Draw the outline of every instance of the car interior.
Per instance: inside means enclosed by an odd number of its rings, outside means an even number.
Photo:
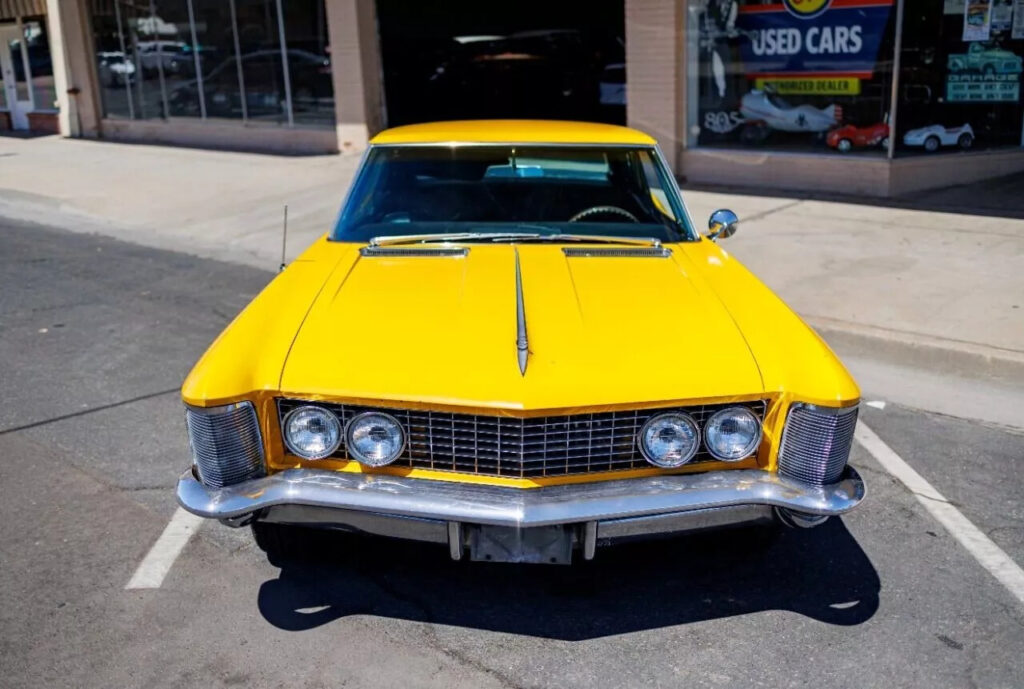
[[[618,224],[675,225],[648,153],[629,149],[605,151],[498,148],[477,148],[456,152],[451,149],[431,150],[427,147],[376,151],[384,159],[368,161],[366,175],[373,180],[371,185],[357,184],[352,200],[357,212],[346,224],[350,230],[364,225],[403,224],[389,234],[409,234],[409,223],[567,223],[580,221]],[[369,187],[374,190],[368,198],[360,197]]]

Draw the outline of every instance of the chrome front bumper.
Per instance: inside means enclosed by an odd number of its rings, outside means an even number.
[[[517,530],[575,524],[585,557],[592,557],[595,543],[628,537],[685,531],[770,518],[774,507],[810,515],[829,516],[847,513],[864,499],[865,485],[855,470],[848,466],[838,482],[821,487],[792,481],[763,470],[733,470],[521,489],[421,479],[301,469],[293,469],[219,489],[206,487],[189,470],[180,478],[176,492],[181,506],[196,515],[238,523],[253,514],[261,520],[357,530],[365,532],[449,544],[452,556],[459,559],[466,539],[465,527],[503,527]]]

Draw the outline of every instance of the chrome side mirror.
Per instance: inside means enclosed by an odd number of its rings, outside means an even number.
[[[712,213],[709,220],[709,230],[705,236],[713,242],[719,238],[728,238],[735,234],[738,227],[739,220],[737,216],[733,211],[726,209],[719,209]]]

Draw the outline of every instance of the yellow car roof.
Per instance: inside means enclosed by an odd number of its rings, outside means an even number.
[[[618,144],[637,145],[653,145],[657,142],[648,135],[631,128],[614,125],[584,122],[531,120],[469,120],[417,124],[398,127],[386,130],[378,134],[371,140],[370,144],[472,143]]]

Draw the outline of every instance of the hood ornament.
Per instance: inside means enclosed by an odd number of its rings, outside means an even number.
[[[524,301],[519,257],[518,250],[515,251],[516,305],[517,329],[516,345],[518,364],[521,375],[525,376],[529,351],[525,317]]]

